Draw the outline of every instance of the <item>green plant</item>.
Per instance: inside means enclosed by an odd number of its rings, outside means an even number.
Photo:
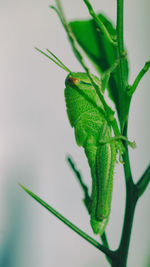
[[[76,168],[72,159],[68,156],[68,161],[77,178],[79,181],[84,193],[84,203],[91,217],[91,223],[94,233],[101,235],[103,246],[78,228],[28,189],[21,185],[24,190],[42,205],[72,229],[98,249],[105,253],[111,266],[119,266],[124,267],[126,266],[135,208],[138,200],[142,195],[147,187],[150,179],[150,165],[135,185],[132,176],[128,151],[128,145],[134,146],[134,143],[129,142],[127,138],[128,119],[131,100],[134,93],[141,79],[148,70],[150,66],[150,61],[148,61],[139,73],[132,85],[129,85],[128,80],[129,73],[127,56],[124,50],[123,29],[123,0],[117,0],[117,24],[115,29],[111,22],[102,14],[96,15],[89,1],[85,0],[84,1],[92,17],[91,21],[76,21],[68,24],[63,13],[59,0],[56,0],[57,7],[52,7],[57,13],[66,31],[75,55],[84,69],[86,73],[73,73],[53,54],[48,50],[50,56],[38,49],[41,52],[70,74],[66,80],[66,101],[69,119],[71,124],[75,129],[77,143],[83,146],[91,169],[92,181],[92,196],[89,196],[87,187],[83,182],[80,172]],[[119,247],[114,252],[109,248],[106,235],[104,231],[108,221],[109,217],[111,202],[113,171],[117,151],[121,152],[120,160],[123,160],[126,188],[126,204],[124,222]],[[88,117],[87,111],[84,121],[79,118],[82,112],[76,112],[80,109],[83,110],[85,106],[92,111],[93,120],[90,118],[95,128],[95,121],[98,121],[98,127],[96,134],[92,134],[90,130],[86,130]],[[90,73],[78,48],[77,43],[81,46],[96,68],[101,76],[101,80]],[[119,122],[119,127],[113,112],[106,102],[103,93],[106,88],[113,103],[114,102]],[[72,98],[77,100],[74,105]],[[115,136],[112,136],[112,129]],[[75,123],[77,119],[79,123]]]

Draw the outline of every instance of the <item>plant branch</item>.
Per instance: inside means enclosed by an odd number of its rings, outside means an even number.
[[[95,247],[101,251],[111,259],[113,258],[114,254],[114,252],[107,248],[102,245],[94,239],[88,235],[83,231],[72,223],[58,212],[53,208],[50,206],[44,201],[28,189],[21,184],[19,184],[22,189],[24,190],[33,198],[49,211],[70,228],[78,234],[84,239],[94,246]]]
[[[73,160],[70,156],[67,156],[67,162],[68,162],[70,167],[74,173],[81,187],[84,194],[84,198],[83,200],[86,208],[89,214],[90,214],[90,207],[91,199],[88,192],[88,188],[83,181],[82,176],[79,170],[77,169]]]
[[[129,107],[131,98],[129,96],[126,91],[126,89],[128,85],[128,79],[127,81],[128,76],[127,63],[125,58],[121,58],[120,61],[120,63],[118,67],[118,77],[119,87],[118,98],[117,107],[118,117],[120,122],[121,132],[125,131],[124,130],[125,124],[127,122],[128,118]],[[124,23],[124,18],[123,14],[124,6],[124,0],[117,0],[117,24],[116,28],[117,34],[117,43],[118,41],[117,50],[117,57],[120,58],[122,53],[124,52],[124,33],[123,29]]]
[[[96,14],[93,9],[92,6],[88,0],[83,0],[88,9],[91,16],[92,16],[100,31],[104,32],[103,33],[110,42],[111,43],[115,46],[117,45],[117,42],[113,40],[112,36],[110,35],[107,29],[103,23],[100,19]]]
[[[138,199],[137,190],[135,185],[133,182],[132,175],[131,171],[129,158],[127,145],[125,143],[126,150],[123,156],[124,166],[124,170],[126,186],[126,203],[125,212],[124,221],[121,238],[119,247],[117,251],[116,252],[116,262],[120,265],[115,265],[118,266],[125,267],[126,265],[129,247],[131,234],[133,221],[136,204]],[[122,262],[122,265],[119,264]]]
[[[103,243],[105,247],[109,248],[108,240],[107,239],[106,232],[104,232],[102,236],[100,236]]]
[[[124,43],[123,28],[123,21],[124,23],[123,19],[124,5],[124,0],[117,0],[117,32],[118,46],[120,54],[121,56],[121,54],[124,49]]]
[[[132,95],[135,91],[138,86],[139,83],[147,71],[149,70],[150,66],[150,61],[147,61],[144,66],[139,73],[136,78],[133,84],[133,85],[128,87],[128,91],[127,91],[129,96],[133,96]]]
[[[141,197],[142,195],[145,191],[150,181],[150,164],[145,171],[144,173],[139,180],[136,185],[137,187],[138,193],[138,197]]]
[[[122,0],[117,0],[117,28],[116,26],[117,34],[118,50],[118,57],[120,58],[119,73],[119,78],[122,91],[123,89],[124,91],[125,75],[125,65],[124,67],[125,59],[123,58],[121,58],[121,56],[124,50],[124,42],[123,25],[123,13],[124,1]]]
[[[123,164],[124,169],[125,179],[126,184],[127,186],[129,182],[130,183],[133,185],[133,181],[131,169],[130,164],[129,154],[128,151],[128,147],[125,141],[124,140],[125,152],[123,155],[124,166]]]
[[[106,234],[106,233],[105,231],[101,237],[100,235],[101,241],[102,239],[102,244],[107,248],[109,249],[109,246]],[[111,266],[112,261],[110,259],[107,255],[105,255],[106,259],[110,264]],[[114,256],[115,254],[117,252],[114,252]]]

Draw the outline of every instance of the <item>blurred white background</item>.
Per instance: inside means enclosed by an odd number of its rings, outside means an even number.
[[[0,0],[0,31],[1,35],[0,48],[0,219],[0,267],[56,267],[60,266],[85,267],[108,266],[104,255],[78,236],[32,199],[16,183],[20,182],[38,195],[86,232],[93,236],[89,222],[89,218],[82,203],[82,193],[74,177],[65,160],[67,153],[71,154],[84,176],[86,182],[90,185],[90,172],[82,148],[76,147],[74,133],[69,124],[66,114],[64,96],[64,81],[67,74],[46,58],[33,49],[36,46],[42,49],[48,48],[52,51],[70,68],[74,71],[82,71],[81,67],[74,57],[65,33],[56,15],[48,6],[55,1],[25,0]],[[131,73],[130,78],[131,83],[146,60],[150,59],[149,15],[150,9],[150,0],[125,0],[125,39],[129,57]],[[137,149],[130,152],[133,175],[136,181],[148,165],[150,156],[150,144],[149,107],[150,93],[149,89],[150,79],[150,71],[144,77],[133,99],[129,123],[129,139],[136,140]],[[147,267],[150,241],[149,234],[150,217],[149,212],[149,204],[150,190],[148,189],[137,205],[129,255],[128,266]],[[119,241],[123,219],[125,193],[122,166],[116,166],[114,181],[114,188],[111,218],[107,229],[107,233],[111,248],[115,249]],[[89,18],[88,12],[82,0],[62,0],[68,19]],[[102,11],[115,21],[116,13],[116,0],[110,0],[101,1],[97,0],[90,1],[97,11]]]

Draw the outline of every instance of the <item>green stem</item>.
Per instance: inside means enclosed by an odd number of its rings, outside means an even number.
[[[77,179],[80,185],[84,195],[84,197],[83,201],[86,208],[89,214],[90,214],[90,208],[91,198],[90,198],[87,185],[84,182],[82,176],[80,172],[77,168],[74,161],[73,160],[71,156],[67,156],[67,161],[70,167],[75,175],[75,176]]]
[[[119,90],[117,107],[118,115],[120,123],[121,130],[122,132],[124,128],[124,124],[125,124],[128,117],[128,113],[129,109],[130,99],[129,95],[127,95],[126,89],[128,84],[127,77],[127,70],[126,61],[124,57],[121,58],[121,56],[124,51],[124,34],[123,30],[124,22],[123,12],[124,6],[124,0],[117,0],[117,24],[116,28],[117,34],[117,40],[118,44],[117,49],[117,57],[120,58],[120,63],[118,67],[118,78],[120,90]]]
[[[101,239],[103,243],[103,245],[109,249],[109,246],[106,234],[106,233],[105,231],[101,237]]]
[[[137,187],[138,193],[138,197],[141,197],[142,195],[145,191],[150,181],[150,165],[149,165],[144,173],[137,183],[136,185]]]
[[[119,71],[119,79],[122,91],[123,89],[124,91],[125,75],[125,65],[124,67],[125,59],[123,58],[121,58],[121,56],[124,50],[124,42],[123,25],[123,13],[124,1],[122,0],[117,0],[117,34],[118,50],[118,58],[120,58]]]
[[[150,66],[150,61],[147,61],[144,66],[138,74],[132,86],[129,86],[128,92],[129,96],[133,96],[132,95],[135,91],[138,86],[139,83],[147,71],[149,70]]]
[[[122,234],[119,247],[117,251],[117,255],[116,260],[117,258],[117,265],[119,261],[120,263],[120,264],[115,266],[125,267],[126,265],[129,247],[131,234],[133,221],[135,208],[138,198],[137,189],[134,183],[133,182],[130,165],[128,151],[127,147],[126,146],[126,151],[123,157],[124,163],[124,170],[126,182],[126,204],[125,211],[124,222],[123,227]]]
[[[102,31],[105,36],[110,42],[111,43],[115,46],[117,45],[117,42],[113,40],[107,29],[103,23],[100,19],[96,14],[93,9],[92,6],[88,0],[83,0],[87,7],[91,16],[92,16],[100,31]]]
[[[124,169],[126,188],[126,201],[125,210],[124,221],[123,225],[121,238],[119,246],[115,253],[115,257],[113,259],[112,263],[112,267],[126,267],[127,261],[130,242],[132,228],[135,210],[137,202],[140,196],[142,195],[146,188],[150,180],[150,164],[142,176],[139,180],[139,182],[135,185],[133,181],[131,170],[129,157],[128,150],[126,143],[124,143],[125,148],[126,148],[125,152],[123,156],[124,165]],[[123,135],[127,137],[127,123],[126,123],[124,128]]]
[[[112,266],[114,266],[125,267],[126,265],[129,247],[131,234],[132,226],[136,204],[138,198],[137,195],[137,189],[133,182],[128,152],[128,148],[126,144],[124,143],[126,150],[123,156],[124,165],[124,169],[126,188],[126,203],[124,221],[120,243],[119,247],[116,252],[116,256],[112,264]],[[120,63],[118,67],[118,74],[120,90],[119,101],[119,107],[118,112],[121,128],[121,132],[123,136],[127,136],[127,131],[128,123],[127,121],[122,123],[121,117],[122,115],[122,108],[120,103],[124,103],[125,99],[126,89],[127,84],[126,79],[125,58],[121,58]],[[124,16],[123,18],[124,10],[124,0],[117,0],[117,28],[116,26],[117,34],[117,40],[118,44],[117,49],[118,57],[120,57],[124,50],[124,31],[123,33],[124,25]]]
[[[124,1],[122,0],[117,0],[117,33],[118,45],[118,49],[121,57],[121,54],[124,49],[124,43],[123,28],[123,15],[124,5]]]
[[[124,164],[124,170],[125,178],[126,186],[129,182],[133,184],[132,174],[131,171],[130,162],[128,150],[128,145],[127,147],[126,143],[124,143],[125,148],[126,148],[125,152],[123,156]]]
[[[115,256],[112,261],[112,267],[126,267],[127,260],[129,247],[131,234],[133,222],[134,214],[136,205],[138,198],[138,194],[136,185],[133,182],[132,176],[129,159],[128,150],[127,146],[125,144],[126,150],[126,151],[123,156],[124,164],[124,170],[126,186],[126,201],[125,212],[124,221],[121,238],[119,247],[118,248],[115,252]]]
[[[122,265],[118,265],[118,266],[123,267],[125,267],[127,262],[128,253],[130,241],[131,234],[133,222],[134,217],[134,213],[136,205],[136,202],[137,200],[135,196],[135,193],[131,184],[128,184],[126,202],[125,217],[124,222],[122,234],[120,245],[118,251],[118,259],[121,264],[122,262]]]
[[[102,244],[107,248],[109,249],[109,246],[106,233],[105,231],[101,237],[100,235],[101,241],[102,239]],[[109,263],[111,266],[112,260],[106,255],[105,255],[106,259]],[[114,254],[115,256],[115,251]]]

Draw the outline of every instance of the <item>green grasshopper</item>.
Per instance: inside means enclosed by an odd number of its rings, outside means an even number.
[[[59,16],[67,33],[75,54],[85,71],[84,73],[78,72],[73,72],[64,65],[52,52],[47,49],[51,56],[37,48],[36,49],[58,65],[60,67],[69,73],[65,81],[65,96],[67,113],[71,126],[74,128],[75,132],[76,141],[78,145],[83,147],[90,167],[92,180],[92,191],[90,199],[86,206],[90,214],[90,221],[94,233],[102,235],[104,232],[109,218],[111,207],[113,184],[114,168],[118,151],[119,153],[119,159],[122,163],[122,155],[125,149],[122,143],[121,139],[125,141],[134,148],[135,144],[128,141],[126,137],[120,135],[119,129],[112,110],[107,104],[104,98],[104,92],[109,80],[110,75],[118,65],[121,59],[116,60],[112,67],[104,73],[101,80],[91,73],[84,62],[83,58],[76,45],[76,41],[60,9],[57,9],[53,7]],[[112,129],[114,133],[112,137]]]
[[[51,52],[47,48],[47,50],[54,58],[51,57],[36,47],[36,49],[48,57],[60,67],[70,73],[65,80],[66,89],[65,87],[65,98],[68,117],[71,125],[75,130],[75,135],[77,144],[83,147],[91,170],[92,182],[92,194],[87,208],[91,217],[91,225],[94,233],[102,235],[104,231],[109,218],[111,204],[113,185],[113,175],[117,152],[120,154],[119,158],[121,162],[121,156],[124,151],[124,147],[120,139],[126,140],[132,147],[133,145],[125,137],[118,135],[116,137],[112,137],[112,126],[115,130],[114,117],[112,121],[112,112],[109,114],[111,115],[110,120],[105,110],[104,106],[97,93],[87,74],[88,73],[72,72]],[[102,82],[99,78],[92,74],[91,73],[92,82],[97,85],[102,95]],[[117,63],[116,62],[111,71],[115,67]]]

